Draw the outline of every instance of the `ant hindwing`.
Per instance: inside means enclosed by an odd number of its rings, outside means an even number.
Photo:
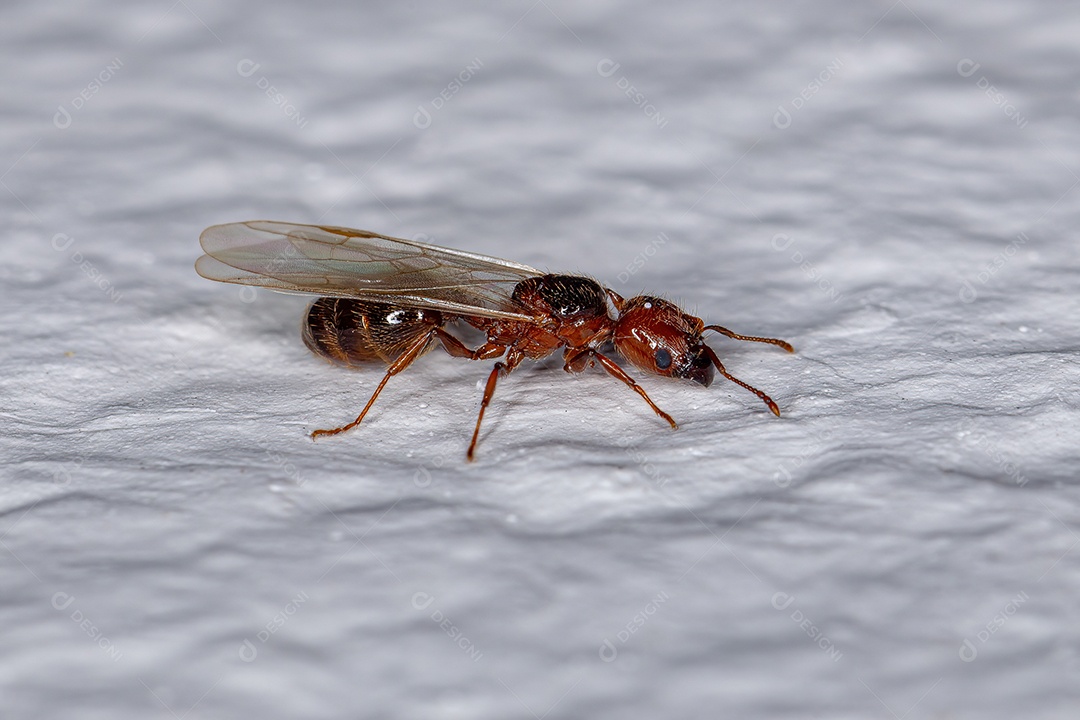
[[[341,433],[359,425],[391,377],[408,368],[416,359],[438,344],[452,356],[475,360],[498,359],[488,376],[467,457],[473,459],[484,414],[493,396],[498,379],[527,359],[542,359],[562,348],[565,372],[576,373],[597,365],[635,391],[674,429],[678,426],[614,360],[599,351],[607,342],[633,366],[647,373],[710,385],[716,372],[760,397],[777,417],[781,412],[771,397],[729,374],[714,351],[703,341],[703,333],[710,329],[734,339],[773,344],[793,353],[793,346],[780,339],[740,335],[718,325],[708,325],[666,300],[645,295],[628,299],[584,276],[551,274],[505,260],[347,228],[266,221],[253,221],[211,226],[199,238],[205,253],[195,265],[199,274],[210,279],[320,296],[309,308],[303,328],[303,341],[313,352],[337,363],[358,368],[379,361],[389,368],[356,419],[338,428],[313,431],[312,438]],[[485,342],[472,349],[444,328],[458,319],[485,333]]]

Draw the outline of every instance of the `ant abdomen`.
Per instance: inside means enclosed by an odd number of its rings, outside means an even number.
[[[388,364],[400,357],[419,336],[431,332],[433,326],[441,327],[444,323],[441,313],[431,310],[405,307],[348,298],[320,298],[309,307],[303,327],[303,340],[311,351],[333,362],[351,366],[380,361]]]

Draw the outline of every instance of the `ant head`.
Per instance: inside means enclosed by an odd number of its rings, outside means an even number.
[[[685,313],[674,304],[659,298],[643,296],[615,303],[619,311],[612,340],[616,351],[641,370],[668,377],[692,380],[708,388],[714,377],[713,355],[701,338],[704,326],[701,319]]]
[[[773,344],[789,352],[795,351],[788,342],[775,338],[741,335],[719,325],[705,325],[701,319],[686,313],[672,303],[654,297],[640,296],[625,300],[613,290],[607,289],[607,295],[619,313],[611,338],[617,352],[638,368],[651,373],[669,377],[690,379],[707,387],[712,382],[714,367],[724,377],[758,396],[776,416],[780,416],[780,409],[768,395],[731,375],[715,353],[702,339],[702,334],[708,329],[737,340]]]

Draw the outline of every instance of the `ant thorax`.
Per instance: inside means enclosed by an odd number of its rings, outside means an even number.
[[[549,274],[523,280],[514,288],[512,299],[524,309],[544,319],[540,323],[523,328],[520,323],[497,321],[476,321],[466,318],[469,323],[487,332],[490,340],[500,342],[503,338],[517,340],[513,344],[529,358],[545,357],[561,347],[578,348],[595,345],[609,338],[614,323],[608,313],[608,298],[603,286],[593,279],[581,276]]]

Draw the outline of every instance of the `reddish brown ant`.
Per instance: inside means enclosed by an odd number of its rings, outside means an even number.
[[[498,358],[487,380],[467,456],[472,461],[483,417],[499,379],[527,358],[537,360],[563,348],[564,371],[576,374],[596,364],[640,395],[675,430],[677,425],[620,366],[599,350],[607,342],[634,366],[651,374],[690,380],[709,387],[715,371],[760,397],[777,417],[781,411],[770,397],[730,374],[701,336],[709,329],[738,340],[771,343],[793,353],[792,345],[780,339],[741,335],[688,314],[669,301],[645,295],[626,299],[587,276],[545,274],[533,268],[491,257],[346,228],[261,221],[216,225],[205,230],[199,239],[206,253],[196,264],[197,272],[210,279],[322,296],[309,307],[302,335],[310,350],[336,363],[357,367],[380,361],[390,366],[356,420],[337,428],[313,431],[312,438],[338,434],[359,425],[390,378],[403,371],[438,342],[452,356],[478,360]],[[487,341],[472,350],[444,329],[447,324],[458,319],[485,333]]]

